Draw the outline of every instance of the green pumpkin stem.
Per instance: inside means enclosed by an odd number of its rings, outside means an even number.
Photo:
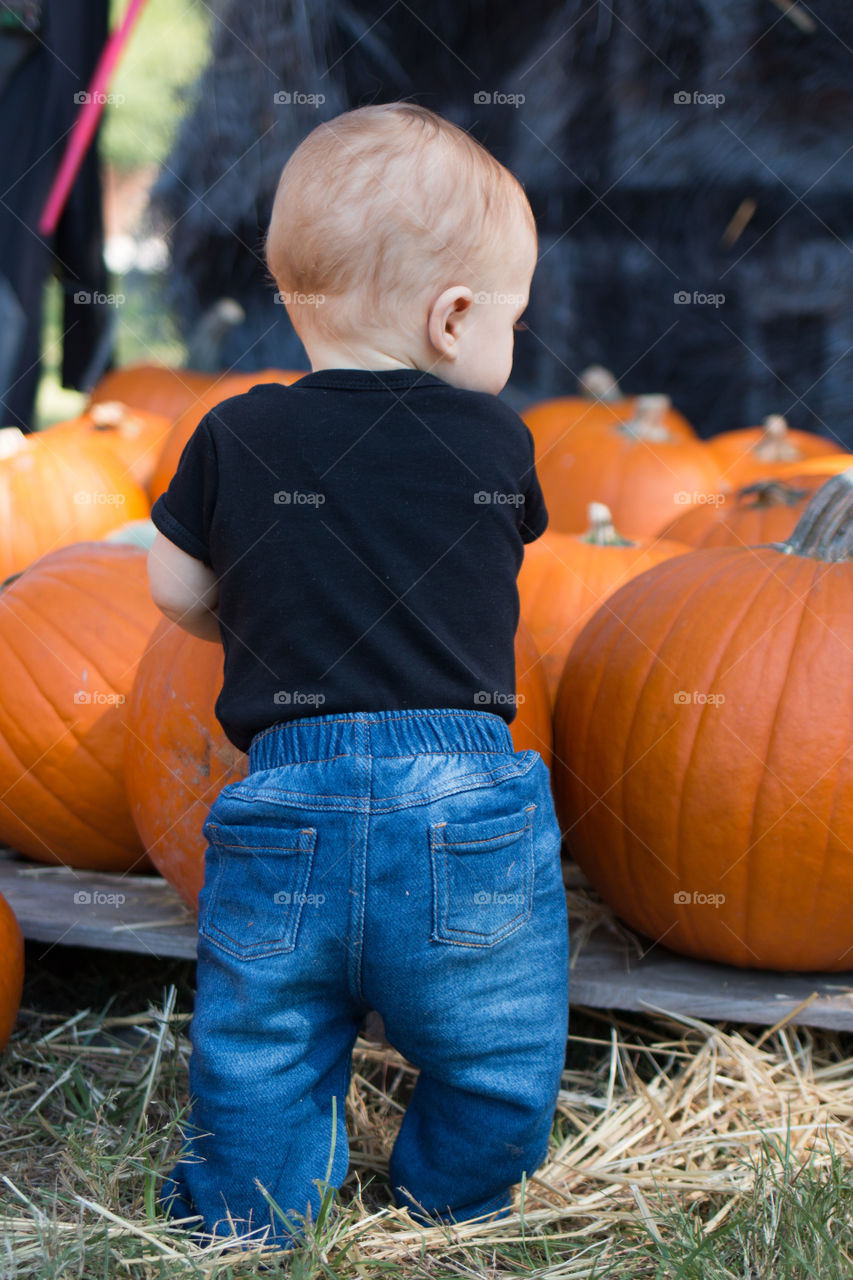
[[[793,532],[784,543],[774,545],[783,552],[833,562],[853,560],[853,467],[831,478],[817,490],[805,508]]]
[[[587,508],[589,527],[582,537],[583,542],[599,546],[636,546],[636,543],[621,536],[613,525],[611,512],[607,506],[593,501]]]

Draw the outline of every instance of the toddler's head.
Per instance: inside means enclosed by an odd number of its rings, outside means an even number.
[[[520,182],[467,133],[427,109],[405,102],[359,108],[319,125],[302,142],[284,167],[276,194],[266,245],[267,262],[314,367],[427,368],[453,385],[497,393],[508,379],[512,362],[513,326],[526,306],[537,253],[536,223]]]

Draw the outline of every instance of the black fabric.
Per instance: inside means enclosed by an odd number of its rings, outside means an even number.
[[[174,250],[167,286],[179,325],[187,333],[207,306],[225,293],[241,302],[247,321],[227,335],[223,363],[242,369],[307,366],[304,350],[264,271],[262,245],[281,165],[317,122],[358,106],[410,97],[468,129],[524,182],[540,231],[540,258],[510,381],[501,396],[514,407],[576,391],[577,374],[590,362],[611,366],[627,393],[667,392],[703,435],[757,423],[771,411],[853,448],[853,359],[853,272],[853,157],[849,136],[853,111],[853,6],[846,0],[791,6],[735,0],[531,0],[521,12],[512,0],[434,0],[427,9],[379,0],[256,0],[218,0],[211,56],[155,192],[154,208]],[[751,200],[755,209],[736,239],[726,229]],[[275,106],[278,90],[302,91],[303,99]]]
[[[224,683],[215,712],[231,742],[246,751],[255,733],[279,721],[317,714],[431,707],[491,710],[511,723],[515,713],[514,637],[519,615],[516,581],[525,543],[543,533],[548,517],[535,471],[532,435],[516,413],[491,394],[458,390],[431,374],[416,371],[323,370],[289,387],[270,383],[225,401],[203,418],[184,450],[176,474],[151,511],[154,524],[169,540],[213,568],[219,580],[219,620],[225,655]]]
[[[42,295],[46,276],[52,269],[62,284],[64,301],[60,324],[63,337],[62,380],[64,386],[81,387],[97,345],[114,324],[114,308],[96,300],[110,293],[103,257],[102,197],[96,144],[91,145],[75,181],[54,237],[43,240],[36,226],[79,108],[74,95],[85,92],[108,33],[108,0],[45,0],[37,36],[8,31],[0,35],[0,43],[11,48],[8,74],[0,88],[0,122],[3,126],[3,145],[0,151],[0,275],[8,278],[26,316],[26,327],[10,387],[0,387],[0,426],[15,425],[30,431],[41,366]]]

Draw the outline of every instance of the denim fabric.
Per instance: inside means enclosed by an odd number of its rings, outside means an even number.
[[[252,739],[248,777],[222,789],[206,820],[205,880],[200,899],[196,1006],[189,1030],[191,1110],[179,1159],[163,1187],[167,1215],[202,1215],[207,1238],[291,1246],[300,1235],[294,1215],[317,1214],[332,1143],[332,1099],[337,1099],[335,1146],[329,1186],[339,1187],[349,1168],[344,1106],[350,1080],[352,1046],[368,1010],[380,1011],[390,1041],[420,1072],[389,1161],[393,1199],[422,1223],[509,1213],[510,1188],[545,1159],[568,1030],[568,926],[560,863],[560,838],[545,765],[536,751],[515,752],[505,720],[489,712],[435,709],[317,716],[271,727]],[[259,1181],[296,1229],[292,1233],[260,1192]]]

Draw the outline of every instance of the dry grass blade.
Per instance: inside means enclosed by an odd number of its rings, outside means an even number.
[[[761,1196],[780,1222],[785,1189],[808,1177],[832,1179],[840,1163],[853,1194],[853,1068],[849,1037],[782,1022],[769,1030],[724,1027],[659,1009],[631,1018],[575,1010],[548,1160],[515,1193],[514,1214],[503,1220],[424,1230],[389,1200],[388,1158],[418,1073],[394,1048],[358,1037],[347,1104],[351,1164],[334,1213],[305,1256],[287,1261],[293,1280],[357,1275],[366,1280],[402,1275],[415,1277],[486,1276],[491,1280],[599,1277],[640,1280],[670,1273],[652,1268],[643,1248],[668,1256],[676,1213],[695,1250],[730,1233],[738,1238]],[[144,1011],[93,1012],[94,993],[74,991],[87,1008],[70,1014],[42,1014],[28,1002],[2,1061],[0,1103],[0,1278],[124,1275],[149,1280],[182,1275],[241,1277],[273,1252],[260,1246],[236,1262],[216,1245],[200,1251],[186,1229],[162,1219],[155,1198],[177,1151],[187,1100],[190,999],[170,986]],[[815,1211],[815,1231],[849,1231],[841,1199]],[[759,1185],[769,1143],[780,1181],[766,1196]],[[738,1270],[682,1273],[712,1278],[751,1274]],[[853,1273],[849,1270],[812,1269],[823,1280]],[[774,1280],[800,1274],[778,1268]]]

